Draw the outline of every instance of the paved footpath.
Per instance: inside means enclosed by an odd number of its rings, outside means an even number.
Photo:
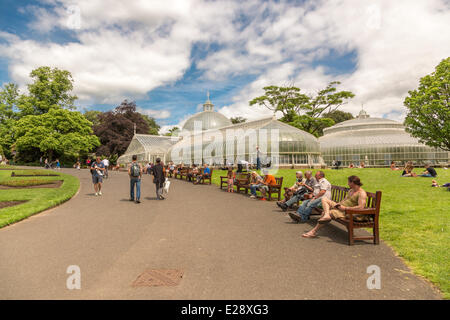
[[[0,230],[0,299],[441,299],[440,295],[429,283],[414,275],[387,245],[357,242],[355,246],[348,246],[346,232],[334,223],[325,227],[317,239],[303,239],[300,234],[310,229],[312,224],[293,224],[287,215],[279,210],[274,203],[252,200],[244,196],[220,191],[217,186],[193,185],[184,181],[173,180],[168,200],[155,201],[155,189],[150,176],[144,176],[142,186],[142,204],[128,202],[129,183],[126,173],[110,172],[110,178],[104,183],[103,196],[94,197],[89,171],[62,170],[79,177],[81,184],[80,192],[71,200],[60,206]],[[179,285],[174,287],[131,287],[132,282],[146,269],[181,269],[185,274]],[[68,265],[78,265],[81,269],[81,290],[68,290],[66,286]],[[381,290],[367,290],[367,268],[372,264],[381,268]]]

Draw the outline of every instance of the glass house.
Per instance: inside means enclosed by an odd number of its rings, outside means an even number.
[[[324,163],[320,156],[320,149],[318,140],[312,135],[275,119],[274,117],[261,119],[198,132],[184,136],[168,151],[167,159],[176,163],[193,164],[207,163],[213,165],[222,165],[237,164],[241,159],[256,165],[257,145],[261,153],[261,160],[263,164],[270,164],[282,167],[321,167]]]
[[[192,116],[185,123],[181,131],[171,137],[135,134],[126,151],[118,160],[119,164],[124,165],[129,164],[133,155],[136,154],[140,163],[153,162],[159,157],[165,163],[172,161],[176,164],[201,164],[205,163],[216,165],[236,164],[243,160],[256,165],[257,151],[256,147],[259,147],[261,163],[285,167],[321,167],[325,165],[320,155],[319,139],[310,134],[270,117],[233,125],[229,119],[214,110],[214,106],[208,98],[203,107],[203,111]]]
[[[417,165],[422,165],[425,163],[430,163],[436,165],[447,165],[449,158],[449,153],[440,149],[429,147],[421,143],[405,131],[405,127],[400,122],[382,118],[371,118],[363,109],[355,119],[345,121],[328,128],[324,129],[324,135],[319,138],[321,153],[324,160],[327,165],[331,165],[333,161],[340,161],[342,166],[347,166],[353,163],[356,167],[362,162],[367,166],[390,166],[391,161],[395,161],[397,165],[403,164],[407,161],[412,161]]]
[[[117,161],[119,165],[125,165],[131,163],[133,155],[137,155],[137,162],[144,163],[155,162],[156,158],[161,158],[164,162],[166,159],[167,150],[174,144],[179,140],[175,137],[160,136],[140,134],[135,134],[126,151],[123,155],[119,157]]]

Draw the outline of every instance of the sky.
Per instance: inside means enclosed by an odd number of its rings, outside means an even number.
[[[71,71],[79,110],[111,110],[125,99],[136,101],[139,111],[154,117],[161,126],[163,132],[176,125],[180,126],[190,116],[201,110],[208,90],[216,110],[228,117],[241,116],[250,120],[270,115],[272,111],[256,106],[249,107],[249,101],[263,94],[263,86],[293,84],[308,94],[314,94],[332,81],[341,81],[338,89],[352,91],[356,96],[340,109],[357,115],[362,106],[373,117],[382,117],[402,121],[406,112],[403,102],[409,91],[417,88],[421,77],[432,72],[439,62],[450,55],[450,0],[364,0],[266,1],[254,0],[234,1],[178,0],[42,0],[38,1],[0,0],[0,84],[15,81],[25,93],[30,73],[34,68],[45,65]]]

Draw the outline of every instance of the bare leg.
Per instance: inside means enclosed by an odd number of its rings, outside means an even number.
[[[336,203],[326,198],[322,198],[321,202],[322,202],[323,211],[321,217],[318,221],[324,221],[331,219],[330,214],[330,209],[332,206],[333,208]],[[318,230],[324,226],[318,222],[317,224],[313,229],[306,233],[301,236],[309,238],[311,237],[315,237],[317,233]]]
[[[318,223],[313,229],[306,233],[301,236],[308,238],[317,236],[316,235],[318,230],[323,227],[323,225]]]
[[[335,204],[334,202],[326,198],[322,198],[322,204],[323,212],[322,217],[318,220],[326,220],[331,219],[330,214],[330,207],[334,206]]]

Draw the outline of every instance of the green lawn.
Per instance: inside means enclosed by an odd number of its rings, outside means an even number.
[[[392,171],[388,169],[358,169],[324,170],[327,179],[334,185],[347,186],[347,176],[354,175],[359,176],[364,184],[363,188],[368,192],[382,191],[382,196],[380,218],[380,237],[398,253],[413,270],[417,274],[425,277],[438,286],[446,299],[450,299],[450,235],[449,231],[450,215],[450,192],[443,188],[431,188],[431,178],[400,178],[401,171]],[[283,186],[286,187],[294,184],[296,170],[290,169],[281,169],[275,176],[284,176]],[[436,169],[438,176],[437,181],[441,185],[450,181],[450,170]],[[213,183],[219,185],[221,175],[225,177],[226,171],[215,171],[213,175]],[[422,168],[415,168],[416,173],[423,172]]]
[[[16,184],[20,181],[26,182],[27,180],[31,184],[37,184],[36,180],[43,181],[63,180],[64,181],[60,188],[42,188],[24,189],[20,188],[14,189],[4,189],[0,190],[0,201],[12,201],[29,200],[17,206],[0,209],[0,228],[13,223],[19,221],[44,210],[55,206],[71,198],[79,190],[79,180],[73,176],[52,171],[50,173],[59,175],[51,177],[10,177],[12,171],[18,174],[33,174],[31,173],[49,174],[49,170],[19,170],[15,169],[13,170],[0,170],[0,184]]]

